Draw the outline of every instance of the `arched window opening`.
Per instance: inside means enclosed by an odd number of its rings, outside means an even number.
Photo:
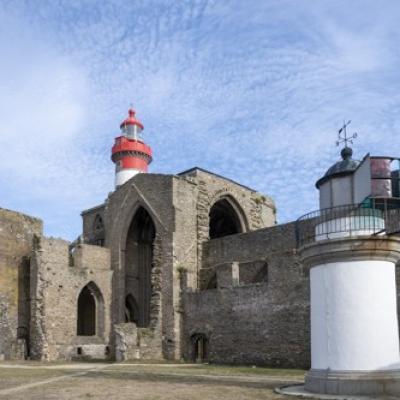
[[[223,199],[216,202],[211,208],[209,215],[209,233],[210,239],[213,239],[239,233],[243,231],[239,216],[234,208],[231,204],[227,199]]]
[[[94,220],[93,225],[94,238],[93,243],[99,246],[104,246],[105,242],[104,224],[103,221],[102,217],[98,214],[97,214]]]
[[[96,232],[102,231],[104,228],[103,220],[101,216],[98,213],[95,218],[93,226],[93,230]]]
[[[153,246],[156,233],[155,226],[149,213],[142,207],[140,207],[133,218],[128,232],[126,245],[125,258],[125,292],[127,297],[131,293],[135,293],[135,297],[136,311],[132,308],[134,312],[134,318],[137,322],[138,327],[147,327],[150,322],[150,307],[152,292],[152,286],[151,277],[153,262]],[[133,308],[133,302],[129,306]]]
[[[192,350],[192,360],[197,363],[203,363],[208,361],[208,338],[203,334],[195,334],[191,336]]]
[[[94,297],[86,285],[82,290],[79,296],[78,301],[78,335],[85,336],[92,336],[96,334],[96,305]]]
[[[125,299],[125,322],[129,323],[130,322],[134,322],[137,326],[138,322],[138,317],[139,313],[138,308],[136,301],[133,296],[130,293]]]
[[[104,303],[102,294],[96,285],[92,282],[91,282],[83,288],[79,294],[77,308],[77,335],[82,336],[87,336],[102,335],[104,327]]]

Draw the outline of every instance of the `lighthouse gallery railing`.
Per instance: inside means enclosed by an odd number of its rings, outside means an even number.
[[[363,203],[346,205],[314,211],[304,215],[296,221],[296,232],[297,246],[300,247],[316,241],[358,236],[388,234],[400,234],[400,199],[388,198],[367,198]]]

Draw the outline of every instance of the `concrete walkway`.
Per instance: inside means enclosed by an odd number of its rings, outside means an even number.
[[[285,395],[292,396],[299,398],[313,399],[328,400],[378,400],[378,397],[358,396],[345,396],[333,395],[315,394],[308,392],[304,389],[304,385],[292,385],[274,389],[276,393]],[[380,397],[379,400],[398,400],[398,398],[394,397]]]

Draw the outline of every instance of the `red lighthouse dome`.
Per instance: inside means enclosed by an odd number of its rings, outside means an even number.
[[[116,164],[115,177],[115,186],[117,187],[123,184],[138,173],[144,173],[148,171],[148,166],[152,160],[152,151],[150,147],[144,143],[142,136],[142,132],[144,128],[141,122],[136,118],[134,110],[130,109],[128,111],[128,116],[120,125],[121,131],[121,135],[115,138],[115,142],[112,148],[112,161]]]

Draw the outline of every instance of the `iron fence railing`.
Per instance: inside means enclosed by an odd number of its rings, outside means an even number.
[[[400,203],[399,199],[378,198],[367,198],[363,203],[346,205],[314,211],[299,218],[296,223],[296,236],[298,248],[312,242],[323,240],[355,236],[376,235],[385,233],[392,234],[400,232]]]

